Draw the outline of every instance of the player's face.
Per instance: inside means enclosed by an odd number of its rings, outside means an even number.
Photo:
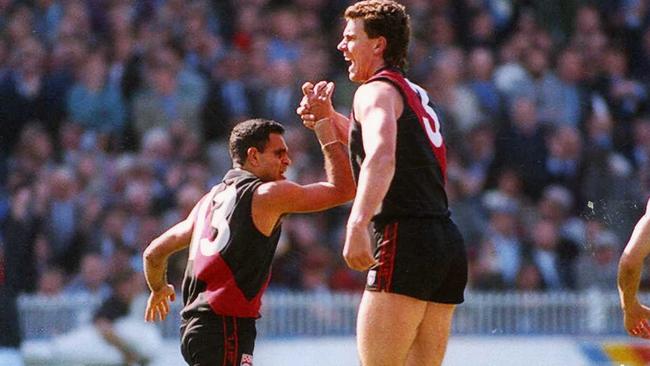
[[[259,177],[262,181],[273,181],[286,179],[284,174],[291,163],[288,153],[288,148],[282,135],[275,133],[271,133],[269,136],[269,140],[266,145],[263,152],[259,153],[259,158],[261,170],[261,173]]]
[[[348,71],[350,80],[354,82],[363,82],[369,79],[376,70],[376,59],[375,48],[379,39],[370,39],[365,31],[362,19],[348,19],[343,34],[341,42],[338,44],[337,49],[342,52],[346,61],[351,62]]]

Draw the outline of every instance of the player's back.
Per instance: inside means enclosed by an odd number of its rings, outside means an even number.
[[[261,297],[268,284],[271,263],[278,241],[280,233],[280,225],[268,237],[257,230],[252,219],[252,200],[254,192],[263,182],[247,170],[233,169],[228,172],[221,183],[213,188],[199,203],[183,285],[184,308],[182,314],[184,318],[203,312],[210,311],[220,315],[243,317],[258,317],[261,303]]]

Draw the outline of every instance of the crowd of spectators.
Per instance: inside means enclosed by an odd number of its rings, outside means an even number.
[[[284,124],[292,162],[289,178],[305,183],[324,177],[317,141],[295,115],[303,81],[335,80],[335,104],[340,111],[349,110],[354,85],[347,80],[346,66],[336,47],[343,24],[341,13],[349,1],[307,0],[142,0],[0,0],[0,287],[49,296],[82,292],[107,297],[109,278],[126,269],[140,270],[142,249],[166,228],[186,216],[200,197],[231,167],[226,142],[231,126],[249,117],[272,118]],[[413,18],[408,77],[428,90],[442,117],[448,152],[448,190],[452,213],[465,237],[470,259],[470,288],[493,290],[579,290],[594,287],[614,290],[617,259],[650,193],[650,4],[646,0],[596,1],[403,0]],[[313,291],[359,291],[365,282],[363,274],[347,270],[340,255],[348,206],[322,213],[287,217],[274,266],[271,289]],[[170,280],[179,287],[186,258],[182,252],[170,262]]]

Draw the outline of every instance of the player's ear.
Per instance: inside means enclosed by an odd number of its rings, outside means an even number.
[[[247,158],[246,160],[250,165],[255,167],[259,165],[259,152],[257,148],[253,147],[249,147],[247,150]]]
[[[375,39],[375,42],[376,40],[373,50],[376,54],[383,55],[384,52],[387,46],[387,40],[384,36],[380,36]]]

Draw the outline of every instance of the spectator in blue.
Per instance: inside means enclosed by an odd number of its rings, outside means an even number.
[[[263,95],[263,104],[261,108],[261,114],[266,117],[276,120],[283,121],[288,127],[297,126],[299,122],[296,117],[294,109],[295,101],[301,98],[295,91],[300,89],[296,87],[296,80],[294,76],[295,68],[293,63],[285,59],[281,59],[272,62],[269,66],[268,84]]]
[[[570,48],[566,48],[560,52],[556,62],[555,72],[558,79],[558,83],[556,92],[558,96],[554,102],[554,106],[552,115],[556,124],[564,124],[575,127],[580,127],[585,117],[585,107],[589,93],[584,86],[584,65],[585,61],[581,55],[576,49]]]
[[[135,95],[133,103],[133,113],[135,128],[140,137],[148,130],[155,127],[169,128],[174,123],[181,122],[194,131],[200,131],[200,117],[201,107],[207,91],[207,83],[201,76],[192,70],[185,67],[179,51],[169,44],[152,50],[146,63],[147,68],[146,77],[148,86]]]
[[[119,135],[123,132],[125,125],[126,112],[119,86],[107,82],[108,67],[106,57],[102,51],[98,51],[89,55],[77,76],[77,80],[70,92],[67,99],[67,107],[70,120],[81,125],[86,129],[104,134]]]
[[[490,49],[483,47],[478,47],[471,50],[468,56],[469,87],[476,97],[481,108],[481,112],[489,118],[494,119],[501,117],[502,111],[502,97],[499,92],[493,79],[493,73],[495,64],[494,55]]]
[[[268,44],[267,54],[269,61],[286,60],[293,62],[298,61],[301,55],[301,49],[298,40],[302,28],[299,22],[296,9],[291,7],[284,7],[273,10],[270,17],[272,32],[272,36]]]

